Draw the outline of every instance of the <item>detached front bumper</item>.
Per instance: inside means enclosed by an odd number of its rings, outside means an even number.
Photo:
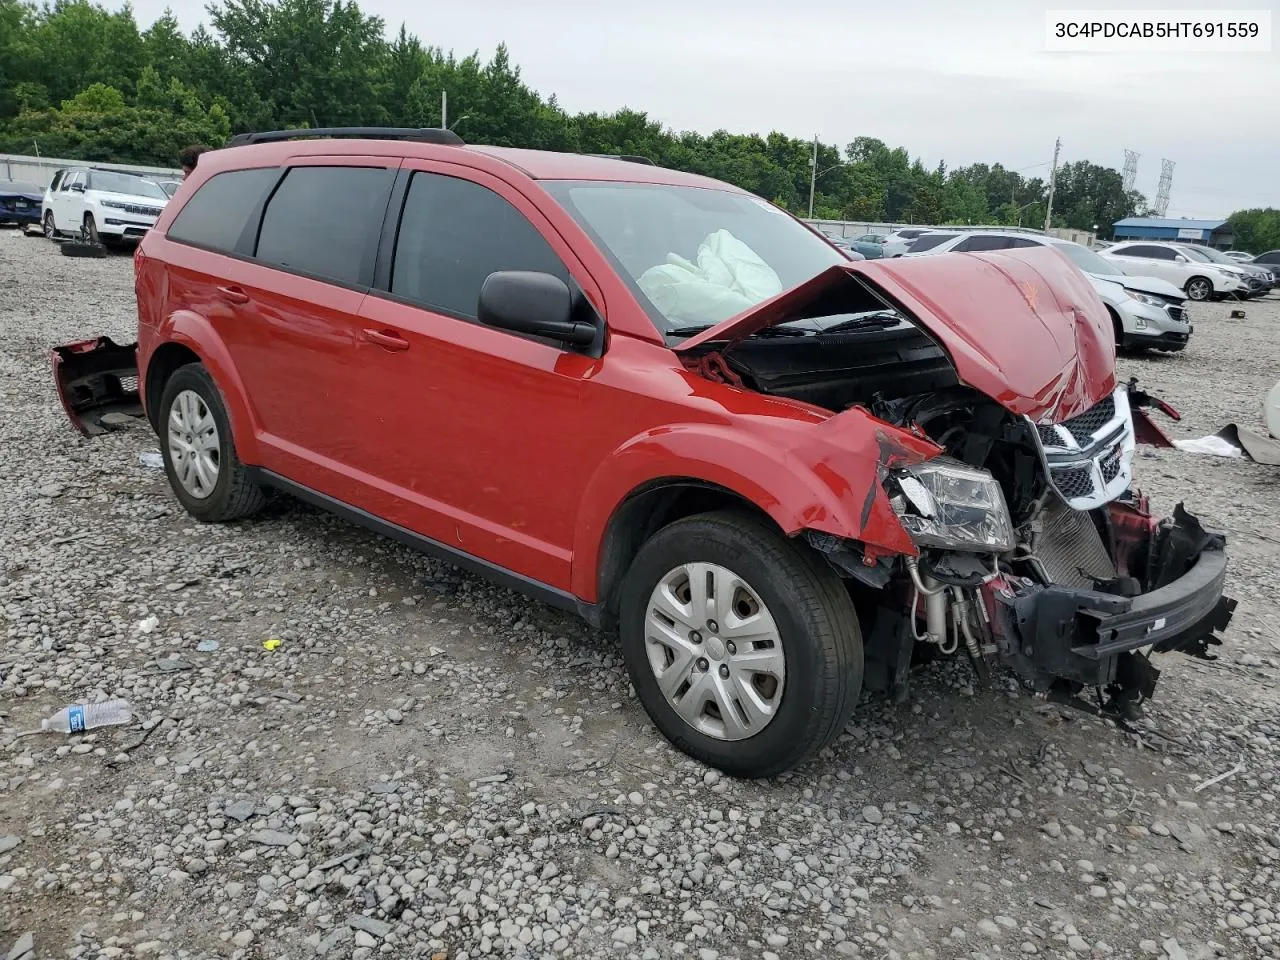
[[[1000,639],[1001,653],[1015,670],[1042,690],[1059,681],[1093,687],[1134,690],[1149,698],[1159,673],[1147,663],[1146,653],[1180,652],[1203,659],[1212,659],[1208,649],[1222,642],[1217,636],[1230,623],[1237,601],[1223,595],[1227,566],[1224,538],[1201,527],[1198,521],[1179,507],[1171,518],[1156,523],[1147,516],[1120,506],[1113,515],[1119,575],[1114,582],[1086,589],[1007,578],[991,582],[988,601]]]
[[[52,348],[51,359],[55,384],[60,401],[71,422],[85,436],[101,435],[114,427],[113,417],[141,417],[143,412],[139,391],[136,344],[119,345],[106,336],[93,340],[84,341]]]

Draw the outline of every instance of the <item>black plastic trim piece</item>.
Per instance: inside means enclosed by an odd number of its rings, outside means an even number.
[[[353,127],[330,127],[326,128],[263,131],[237,134],[230,139],[227,146],[233,147],[308,138],[348,138],[410,141],[459,146],[465,145],[465,141],[453,131],[439,128]]]
[[[1166,586],[1134,598],[1129,609],[1098,617],[1098,644],[1075,647],[1072,651],[1095,660],[1153,644],[1159,649],[1168,645],[1176,648],[1178,639],[1198,626],[1219,607],[1226,578],[1227,556],[1223,551],[1206,551],[1200,555],[1195,564],[1186,574]]]
[[[455,565],[490,581],[556,608],[577,614],[593,625],[600,623],[599,605],[585,602],[567,592],[497,565],[388,521],[263,468],[247,467],[255,482],[274,488],[414,549]]]

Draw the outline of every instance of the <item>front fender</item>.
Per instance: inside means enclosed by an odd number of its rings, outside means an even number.
[[[917,551],[893,511],[880,482],[882,471],[891,466],[922,461],[942,452],[937,446],[856,409],[817,422],[785,421],[763,429],[745,429],[743,424],[680,423],[644,431],[624,443],[599,467],[585,488],[578,515],[573,555],[572,586],[575,595],[589,602],[598,601],[598,571],[601,553],[611,517],[633,492],[660,480],[693,480],[713,484],[737,494],[766,512],[788,537],[809,529],[859,541],[883,553],[914,555]]]
[[[230,422],[237,454],[241,461],[251,465],[260,463],[257,439],[259,426],[246,400],[247,394],[226,345],[207,318],[191,311],[177,311],[168,316],[157,332],[157,347],[151,358],[166,343],[176,344],[191,350],[208,370],[219,390]]]

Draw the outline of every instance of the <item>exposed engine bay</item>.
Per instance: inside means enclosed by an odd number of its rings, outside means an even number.
[[[864,685],[903,696],[909,666],[922,650],[944,654],[966,653],[984,684],[996,664],[1006,665],[1035,690],[1073,697],[1089,688],[1107,696],[1106,707],[1129,717],[1153,691],[1158,674],[1147,654],[1177,650],[1207,659],[1236,604],[1221,593],[1225,577],[1225,538],[1206,529],[1179,505],[1168,519],[1152,516],[1147,499],[1131,488],[1135,446],[1161,432],[1136,406],[1156,406],[1177,415],[1128,383],[1065,422],[1033,422],[961,382],[945,350],[919,327],[888,309],[777,324],[699,360],[701,372],[768,394],[794,399],[837,412],[860,406],[883,422],[926,436],[945,454],[914,467],[883,468],[880,481],[920,555],[864,557],[838,537],[809,532],[806,538],[848,579],[876,589],[860,591],[866,665]]]

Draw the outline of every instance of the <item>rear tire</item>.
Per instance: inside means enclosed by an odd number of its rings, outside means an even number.
[[[1184,289],[1189,299],[1198,302],[1206,301],[1212,298],[1214,290],[1212,282],[1205,277],[1195,276],[1188,280]]]
[[[202,522],[226,522],[252,515],[266,503],[266,495],[237,456],[228,415],[219,390],[203,364],[193,363],[178,368],[164,385],[157,418],[164,467],[175,496],[190,515]]]
[[[756,778],[775,776],[807,760],[834,741],[847,725],[861,689],[864,651],[855,610],[844,584],[820,559],[785,538],[765,521],[739,511],[719,511],[682,519],[660,530],[644,544],[621,585],[620,630],[624,658],[638,697],[659,730],[676,747],[696,759],[737,777]],[[693,563],[711,593],[712,583],[720,594],[703,612],[697,597],[669,587]],[[767,657],[782,681],[774,687],[758,657]],[[695,632],[687,628],[699,614],[718,617]],[[738,705],[731,725],[719,708],[720,702]],[[689,610],[688,622],[668,617],[666,610]],[[687,671],[679,666],[680,651],[689,650]],[[709,694],[711,689],[727,691],[724,701]]]

